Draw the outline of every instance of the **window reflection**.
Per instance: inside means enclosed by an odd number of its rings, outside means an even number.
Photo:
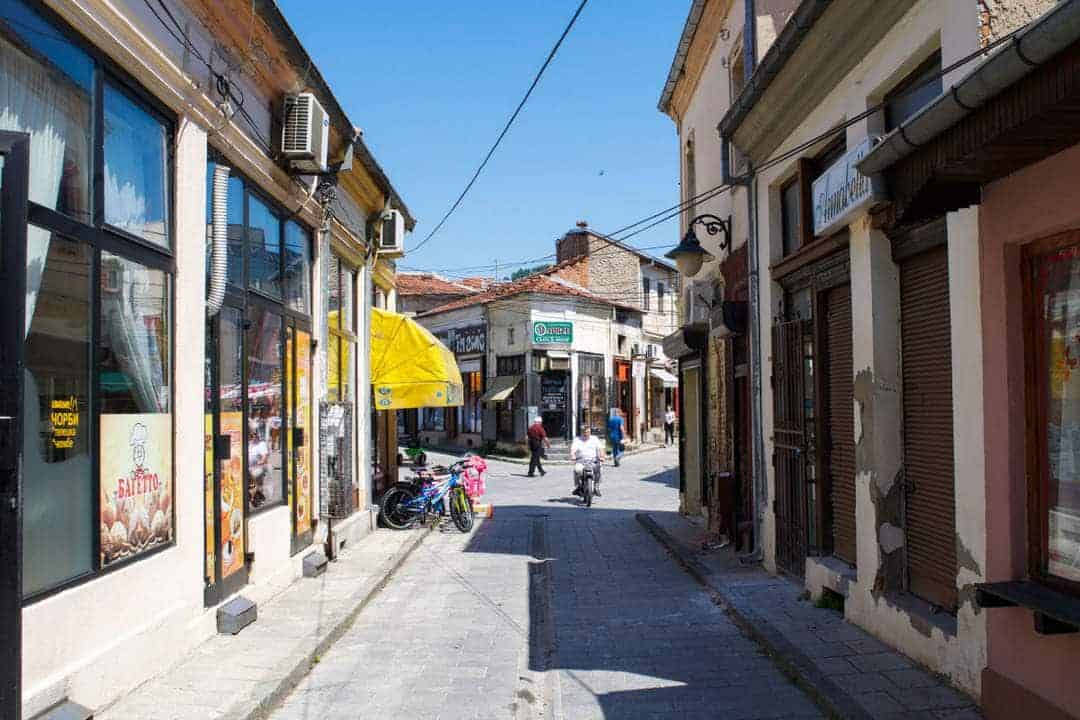
[[[294,310],[305,313],[309,312],[310,296],[311,241],[308,232],[295,222],[289,221],[285,227],[285,268],[286,300],[289,307]]]
[[[281,435],[283,406],[282,401],[282,320],[280,315],[264,310],[256,310],[251,313],[251,326],[248,349],[248,387],[247,392],[248,434],[248,489],[250,506],[254,509],[283,502],[282,448]]]
[[[103,413],[167,413],[170,405],[169,368],[169,293],[168,278],[165,273],[103,251],[101,261],[101,358],[99,374]]]
[[[23,593],[29,595],[54,586],[92,570],[93,509],[90,404],[90,336],[91,250],[87,247],[53,234],[48,241],[44,265],[27,273],[39,273],[38,290],[26,310],[31,319],[25,345],[24,426]]]
[[[104,91],[104,108],[105,222],[162,247],[169,247],[169,216],[167,184],[167,151],[169,134],[165,125],[113,86],[106,84]]]
[[[278,299],[282,297],[281,268],[281,247],[280,222],[267,205],[253,195],[249,195],[249,220],[247,237],[248,247],[248,282],[251,289],[257,290]]]
[[[31,137],[29,200],[50,209],[65,213],[83,222],[90,222],[91,135],[93,102],[93,61],[22,2],[9,0],[0,16],[0,130],[29,133]],[[47,243],[47,236],[38,230],[31,234],[30,245]]]

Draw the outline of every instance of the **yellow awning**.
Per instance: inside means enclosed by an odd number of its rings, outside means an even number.
[[[522,376],[499,376],[492,379],[491,383],[486,393],[480,397],[480,402],[484,403],[495,402],[501,402],[506,400],[522,380]]]
[[[373,389],[375,408],[379,410],[407,409],[411,408],[461,406],[463,399],[462,379],[453,354],[426,329],[405,316],[373,308],[371,312],[371,382]]]

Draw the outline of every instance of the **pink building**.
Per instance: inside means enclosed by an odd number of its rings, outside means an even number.
[[[971,222],[971,240],[978,243],[978,273],[970,280],[980,302],[965,310],[974,340],[981,337],[985,491],[985,582],[975,586],[975,601],[986,621],[987,655],[982,677],[982,701],[988,718],[1080,718],[1080,454],[1080,100],[1080,3],[1063,3],[1018,34],[939,99],[887,137],[858,166],[865,174],[886,173],[892,195],[886,222],[902,226],[939,213],[966,213]]]

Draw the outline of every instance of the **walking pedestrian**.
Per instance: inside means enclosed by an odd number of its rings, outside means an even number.
[[[545,431],[540,417],[535,417],[527,431],[528,441],[531,455],[529,468],[528,477],[535,477],[535,472],[538,470],[541,476],[547,475],[541,463],[545,447],[550,449],[551,445]]]
[[[624,437],[624,422],[619,409],[613,410],[608,422],[608,436],[612,446],[612,452],[613,462],[616,467],[620,465],[620,461],[623,451],[622,444]]]
[[[666,447],[674,442],[674,432],[676,417],[676,415],[670,406],[668,406],[664,417],[665,447]]]

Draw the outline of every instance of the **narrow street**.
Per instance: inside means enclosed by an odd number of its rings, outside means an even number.
[[[433,533],[271,718],[278,720],[330,718],[705,718],[796,718],[821,716],[816,706],[743,636],[703,590],[635,520],[635,511],[676,512],[678,493],[675,450],[671,448],[627,458],[618,470],[606,465],[601,497],[587,510],[570,494],[569,467],[551,467],[546,478],[527,479],[524,466],[492,462],[486,499],[497,505],[495,515],[466,537],[454,530]]]

